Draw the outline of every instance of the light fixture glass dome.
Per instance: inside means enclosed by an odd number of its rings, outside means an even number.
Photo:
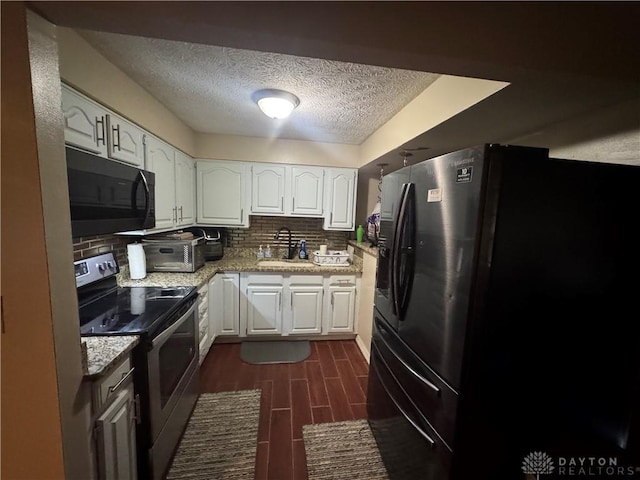
[[[252,95],[252,99],[256,102],[264,114],[271,118],[278,119],[283,119],[288,117],[291,113],[300,103],[299,99],[294,95],[285,91],[274,89],[264,89],[256,92]]]

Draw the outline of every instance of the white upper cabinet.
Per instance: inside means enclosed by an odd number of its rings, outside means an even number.
[[[245,163],[239,162],[231,162],[199,160],[196,163],[197,181],[197,223],[218,226],[234,226],[249,227],[249,213],[247,207],[247,183],[248,169]]]
[[[62,87],[62,109],[64,125],[65,139],[66,143],[103,156],[107,158],[107,140],[106,111],[99,105],[80,95],[63,84]]]
[[[108,143],[108,157],[118,160],[143,168],[145,159],[144,155],[144,131],[135,125],[120,117],[114,114],[107,114]]]
[[[175,173],[174,169],[175,157],[175,150],[169,145],[151,136],[146,136],[146,169],[155,173],[155,188],[156,230],[174,228],[177,217],[177,213],[175,191]]]
[[[180,151],[175,151],[175,187],[177,214],[176,228],[195,224],[196,219],[196,203],[195,187],[196,183],[195,170],[195,163],[193,159]]]
[[[290,166],[290,179],[291,202],[288,206],[291,216],[304,216],[321,217],[323,213],[324,181],[325,169],[318,167]]]
[[[251,164],[251,214],[311,217],[323,217],[324,182],[325,169],[321,167],[289,166],[266,164]]]
[[[255,164],[251,166],[251,214],[285,214],[285,188],[286,168],[282,166]]]
[[[325,190],[325,206],[324,223],[323,228],[326,230],[353,230],[355,226],[355,211],[357,171],[353,169],[337,168],[326,169],[327,175],[327,184]]]

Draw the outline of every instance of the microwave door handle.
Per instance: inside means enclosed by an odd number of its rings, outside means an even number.
[[[139,173],[142,180],[143,185],[145,189],[145,221],[149,216],[151,208],[150,201],[150,191],[147,179],[143,171],[140,171]]]

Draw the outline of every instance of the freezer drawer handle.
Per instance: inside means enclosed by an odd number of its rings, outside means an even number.
[[[441,391],[437,386],[424,377],[403,360],[399,354],[393,349],[384,337],[382,335],[378,336],[378,337],[386,347],[400,363],[416,377],[427,386],[433,390],[439,395]],[[377,325],[381,331],[385,329],[381,325]]]
[[[435,446],[435,441],[413,420],[410,417],[402,407],[398,403],[394,397],[390,395],[389,390],[382,379],[382,377],[379,372],[378,367],[375,363],[371,363],[374,367],[375,372],[382,386],[396,407],[405,418],[418,432],[421,436],[425,438],[432,448],[436,447]]]

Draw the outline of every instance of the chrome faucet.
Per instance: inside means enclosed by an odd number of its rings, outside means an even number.
[[[274,238],[276,240],[280,238],[280,234],[283,229],[288,233],[288,254],[283,257],[289,259],[294,259],[297,245],[297,240],[293,245],[292,243],[291,230],[288,228],[283,226],[275,233]]]

